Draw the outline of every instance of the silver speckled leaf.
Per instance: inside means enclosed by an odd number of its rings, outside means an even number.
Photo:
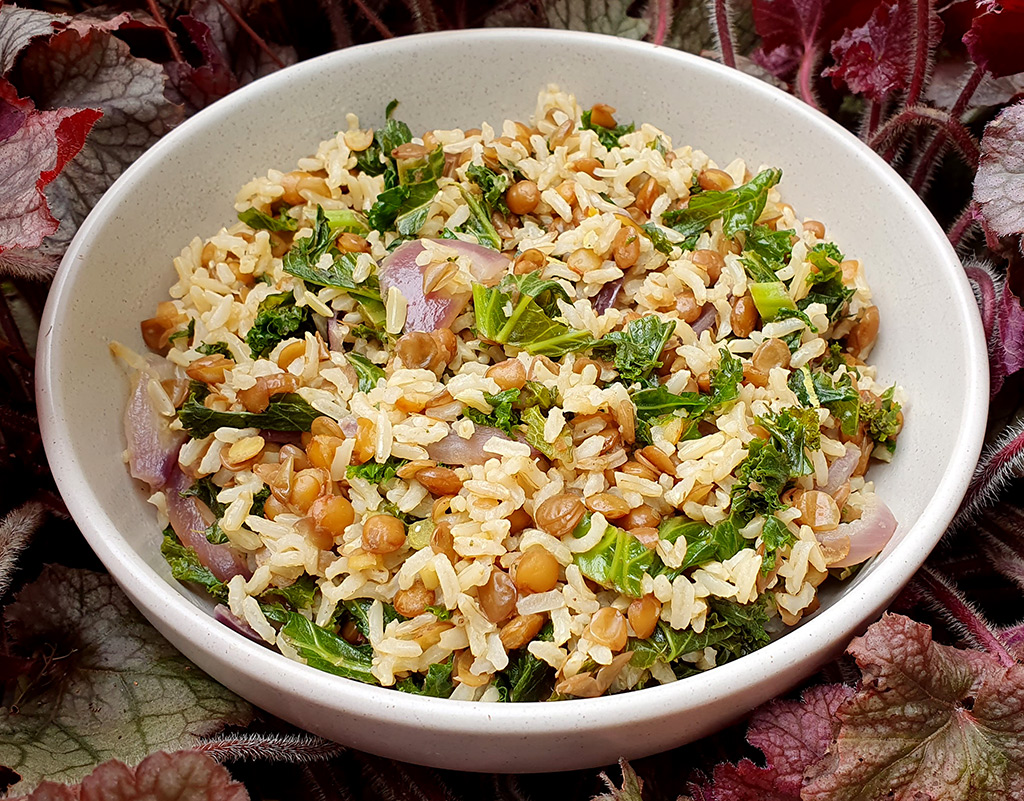
[[[26,689],[15,688],[16,696],[5,697],[0,715],[0,763],[17,771],[24,780],[13,788],[21,793],[45,778],[54,781],[77,781],[106,759],[118,759],[131,763],[156,750],[189,747],[196,737],[210,734],[226,725],[245,725],[253,718],[250,705],[214,681],[185,658],[140,615],[108,575],[51,565],[6,608],[5,619],[14,651],[44,657],[45,669]]]

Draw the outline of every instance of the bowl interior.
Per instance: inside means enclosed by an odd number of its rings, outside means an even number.
[[[879,492],[901,523],[887,549],[839,593],[829,593],[816,617],[797,633],[786,660],[806,660],[806,669],[785,665],[793,682],[898,590],[933,546],[962,493],[980,445],[985,406],[986,360],[970,293],[957,262],[933,220],[895,174],[840,128],[796,101],[751,79],[677,52],[594,36],[532,31],[491,31],[417,37],[338,52],[266,78],[204,111],[155,146],[106,195],[73,242],[52,292],[40,352],[40,401],[48,453],[59,485],[84,531],[116,577],[143,606],[180,605],[184,591],[172,581],[159,551],[160,534],[142,488],[130,480],[122,460],[126,375],[107,350],[112,339],[142,350],[138,322],[149,316],[175,278],[170,260],[195,236],[208,236],[234,221],[232,202],[240,185],[271,167],[286,169],[345,124],[345,113],[356,112],[363,123],[380,124],[388,101],[398,98],[397,118],[407,121],[416,134],[430,128],[473,127],[486,120],[497,128],[505,118],[526,120],[533,112],[538,91],[550,82],[576,94],[584,108],[601,101],[616,106],[619,121],[649,122],[669,133],[675,145],[692,144],[723,164],[740,155],[753,171],[764,164],[783,168],[782,194],[800,216],[821,220],[846,255],[863,261],[881,313],[881,334],[872,358],[883,380],[902,384],[910,398],[895,462],[873,469]],[[659,697],[690,703],[680,686]],[[203,637],[222,645],[221,635],[204,631]],[[727,667],[738,670],[756,654]],[[582,762],[607,762],[603,753]]]

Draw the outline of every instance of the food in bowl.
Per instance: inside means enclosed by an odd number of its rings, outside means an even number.
[[[719,169],[701,150],[677,147],[657,127],[618,124],[609,105],[582,110],[573,96],[548,88],[529,123],[506,121],[501,129],[433,130],[416,139],[389,107],[381,129],[362,130],[356,117],[293,171],[254,179],[235,198],[239,223],[188,246],[174,262],[178,279],[141,332],[153,355],[111,347],[137,370],[126,416],[129,467],[168,522],[162,551],[176,579],[201,585],[218,600],[217,617],[241,632],[317,669],[410,692],[461,699],[518,701],[597,696],[675,680],[753,651],[816,609],[818,588],[833,575],[839,581],[884,547],[897,523],[865,475],[872,457],[890,459],[902,424],[902,391],[878,382],[868,359],[880,323],[860,262],[845,259],[818,221],[800,221],[779,194],[780,170],[767,166],[752,174],[739,159]]]

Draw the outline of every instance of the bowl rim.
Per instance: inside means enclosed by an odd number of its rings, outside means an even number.
[[[952,246],[926,206],[895,171],[853,134],[806,103],[754,77],[684,51],[603,34],[547,29],[496,28],[421,34],[349,47],[303,61],[257,80],[206,107],[160,139],[122,174],[94,207],[70,244],[51,287],[41,323],[36,366],[39,420],[45,448],[58,489],[89,544],[113,576],[153,621],[194,641],[202,640],[203,651],[218,650],[254,681],[287,693],[300,686],[326,708],[355,713],[387,723],[408,722],[410,713],[432,720],[436,729],[476,735],[522,731],[526,723],[533,734],[557,734],[616,724],[624,719],[659,718],[666,713],[721,702],[741,689],[768,679],[780,666],[819,655],[826,640],[835,650],[881,611],[921,565],[942,536],[966,489],[982,445],[988,406],[988,370],[987,351],[973,293]],[[524,37],[544,42],[582,42],[645,59],[654,55],[671,60],[691,75],[733,82],[742,90],[765,95],[797,118],[860,155],[872,177],[919,213],[939,269],[948,278],[952,304],[964,321],[965,346],[979,356],[964,377],[964,409],[953,448],[964,457],[950,461],[930,501],[895,554],[891,554],[858,584],[846,590],[835,604],[757,652],[677,682],[627,693],[546,706],[539,716],[533,703],[501,704],[422,697],[349,680],[308,667],[236,634],[187,599],[182,590],[166,582],[124,540],[89,487],[84,468],[65,444],[72,438],[51,387],[60,381],[54,331],[61,310],[69,301],[89,240],[121,193],[142,172],[189,137],[193,129],[227,116],[252,95],[280,88],[335,61],[358,61],[367,55],[426,43],[455,46],[464,41],[521,41]]]

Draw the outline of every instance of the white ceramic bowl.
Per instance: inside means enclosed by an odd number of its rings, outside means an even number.
[[[73,241],[49,295],[38,358],[38,401],[47,454],[62,495],[90,544],[136,605],[175,646],[221,682],[276,716],[356,748],[407,761],[462,770],[522,772],[581,768],[661,751],[707,734],[795,684],[837,653],[882,609],[927,557],[959,502],[979,452],[987,407],[987,358],[974,301],[958,260],[929,212],[898,176],[856,138],[808,106],[753,78],[674,50],[594,35],[540,30],[488,30],[417,36],[352,48],[293,66],[230,95],[174,130],[135,163],[100,201]],[[550,704],[497,705],[422,698],[333,677],[261,647],[212,620],[209,602],[174,583],[159,552],[160,533],[142,488],[131,481],[121,459],[127,380],[106,345],[114,339],[142,348],[139,327],[174,280],[171,260],[195,234],[209,235],[234,220],[232,201],[240,184],[271,167],[288,168],[343,124],[346,111],[377,122],[392,97],[402,101],[398,115],[416,131],[528,117],[539,90],[551,81],[576,94],[584,106],[605,101],[619,108],[618,119],[650,122],[724,163],[735,157],[783,168],[783,195],[801,216],[823,220],[843,251],[864,261],[881,312],[882,332],[873,357],[883,379],[900,381],[911,398],[896,460],[874,471],[879,491],[902,524],[885,551],[797,629],[752,655],[681,682],[622,695]]]

